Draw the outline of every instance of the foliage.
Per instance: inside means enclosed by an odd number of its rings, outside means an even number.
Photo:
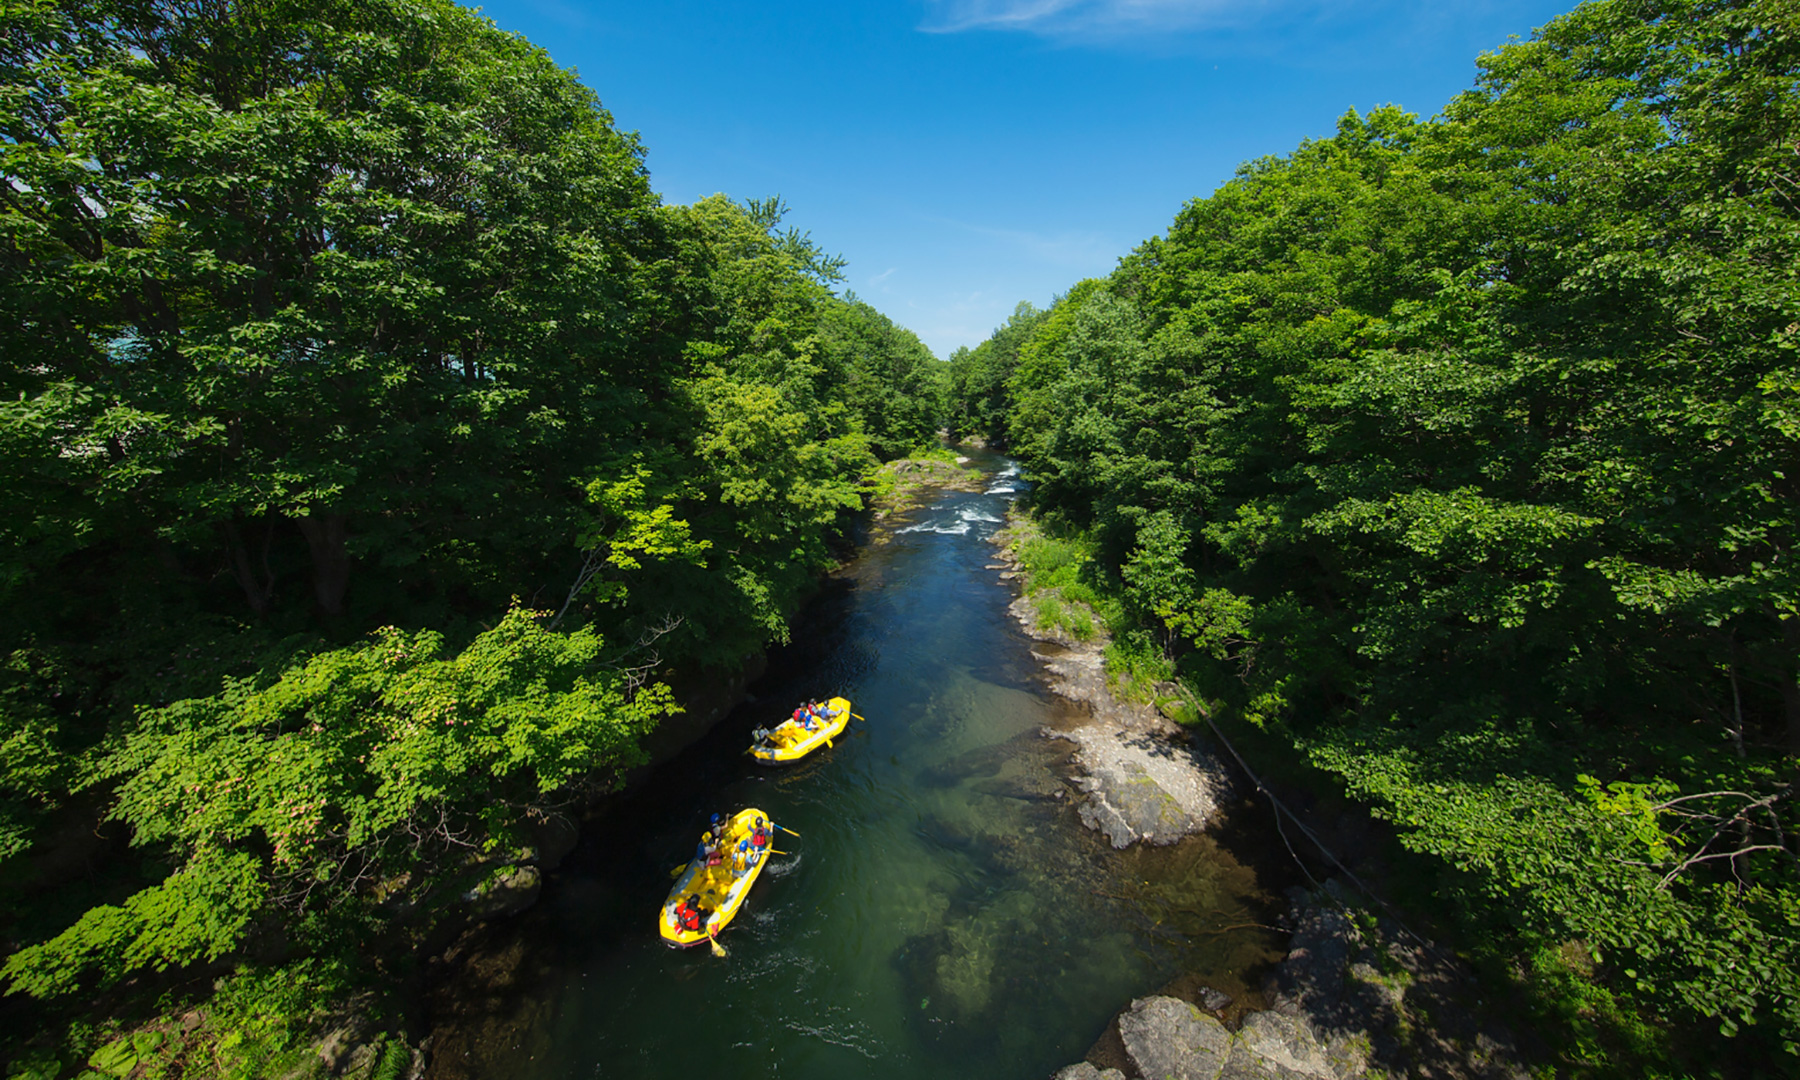
[[[343,970],[320,995],[379,979],[380,950],[409,948],[405,919],[430,919],[469,876],[515,856],[535,814],[609,785],[671,702],[661,679],[734,666],[785,631],[875,459],[931,437],[941,420],[944,371],[912,335],[857,301],[832,294],[843,265],[785,222],[780,198],[664,205],[651,189],[637,138],[617,130],[593,93],[536,47],[449,0],[199,3],[17,0],[0,11],[0,564],[0,917],[10,989],[74,1005],[80,989],[129,983],[141,994],[195,969],[229,970],[271,940]],[[95,807],[128,829],[134,853],[96,852],[97,868],[72,888],[53,845],[90,832]],[[268,1047],[274,1063],[303,1037],[297,1012]]]
[[[265,688],[237,680],[213,698],[182,701],[148,715],[127,741],[101,764],[102,775],[120,778],[114,816],[132,826],[134,843],[168,851],[176,867],[166,880],[116,905],[96,906],[57,938],[15,952],[0,970],[16,988],[40,997],[74,991],[89,973],[110,984],[141,968],[165,969],[218,958],[236,949],[253,921],[272,909],[302,914],[381,894],[391,901],[404,874],[422,900],[442,885],[435,877],[512,843],[525,810],[550,804],[590,776],[611,776],[641,759],[636,739],[673,707],[666,686],[631,689],[624,674],[591,675],[603,643],[590,629],[559,635],[543,630],[532,612],[516,608],[459,654],[445,658],[441,634],[383,629],[368,645],[316,654]]]
[[[933,448],[944,419],[943,399],[949,372],[911,331],[902,328],[852,295],[827,305],[821,313],[819,334],[826,362],[841,372],[843,400],[859,419],[872,451],[884,461],[911,455],[916,450]]]
[[[946,425],[955,439],[978,437],[995,446],[1005,446],[1008,435],[1006,416],[1009,403],[1006,386],[1019,359],[1019,348],[1046,313],[1022,301],[1005,325],[974,349],[960,348],[949,358],[947,383],[948,415]]]
[[[1595,0],[1482,60],[1477,84],[1429,122],[1389,107],[1341,118],[1336,135],[1242,167],[1233,181],[1182,208],[1166,235],[1144,242],[1108,279],[1088,282],[953,363],[956,416],[1003,416],[1043,519],[1090,540],[1089,582],[1118,580],[1127,615],[1219,714],[1281,734],[1399,826],[1401,840],[1445,868],[1432,906],[1461,914],[1472,945],[1495,957],[1593,956],[1532,983],[1570,1061],[1590,1070],[1680,1072],[1789,1058],[1800,1041],[1800,820],[1794,779],[1800,747],[1800,617],[1793,580],[1800,227],[1793,145],[1800,134],[1800,36],[1786,6],[1766,0]],[[1001,403],[976,371],[1004,370]]]

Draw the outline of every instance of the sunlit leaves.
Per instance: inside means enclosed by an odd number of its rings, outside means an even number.
[[[168,967],[229,953],[265,905],[289,911],[356,901],[379,882],[407,872],[423,896],[468,853],[484,853],[512,841],[523,809],[565,798],[572,784],[609,781],[642,758],[636,741],[674,707],[667,688],[657,683],[634,690],[625,673],[601,667],[604,644],[590,629],[562,635],[542,629],[536,613],[516,608],[457,654],[445,655],[441,634],[382,629],[365,645],[320,653],[292,667],[268,687],[237,680],[216,697],[183,701],[150,714],[102,768],[120,781],[114,816],[130,825],[135,844],[170,852],[179,867],[164,883],[134,895],[122,908],[96,908],[57,938],[16,955],[5,970],[15,987],[40,996],[72,990],[90,969],[109,982],[140,966]]]

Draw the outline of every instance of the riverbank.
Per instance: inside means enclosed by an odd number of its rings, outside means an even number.
[[[1166,845],[1200,831],[1215,821],[1230,789],[1230,778],[1214,756],[1152,702],[1117,693],[1106,667],[1107,636],[1097,612],[1056,589],[1037,591],[1026,587],[1017,545],[1036,536],[1036,528],[1016,512],[993,538],[998,560],[991,568],[1000,570],[1002,580],[1018,582],[1023,588],[1008,610],[1024,631],[1037,642],[1032,654],[1043,664],[1051,692],[1088,708],[1090,720],[1071,730],[1045,731],[1045,735],[1075,743],[1074,761],[1085,798],[1078,810],[1085,824],[1104,834],[1116,849],[1137,841]]]
[[[1523,1080],[1530,1075],[1516,1037],[1485,1010],[1481,988],[1463,963],[1375,910],[1368,900],[1332,878],[1319,887],[1290,889],[1282,928],[1290,934],[1286,956],[1262,979],[1259,1002],[1241,1001],[1194,976],[1181,976],[1121,1011],[1082,1061],[1057,1072],[1057,1080],[1213,1080],[1217,1078],[1306,1077],[1322,1080],[1418,1075]],[[1234,779],[1198,733],[1170,719],[1182,697],[1173,684],[1141,685],[1109,675],[1106,662],[1108,637],[1100,611],[1067,590],[1034,588],[1018,547],[1040,536],[1035,524],[1017,510],[993,537],[1000,577],[1020,587],[1009,612],[1033,640],[1051,691],[1089,709],[1087,722],[1043,734],[1073,742],[1082,823],[1106,836],[1113,847],[1168,844],[1213,826]]]

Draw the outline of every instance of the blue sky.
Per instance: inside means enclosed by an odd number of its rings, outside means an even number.
[[[497,0],[481,7],[502,28],[524,34],[596,91],[620,128],[642,135],[653,185],[667,201],[686,203],[719,191],[739,200],[780,194],[792,208],[787,222],[849,261],[844,286],[915,332],[940,356],[981,341],[1023,300],[1042,306],[1080,279],[1109,273],[1120,256],[1167,226],[1184,201],[1213,192],[1246,159],[1291,151],[1303,138],[1329,136],[1343,111],[1392,103],[1428,117],[1474,81],[1476,55],[1530,33],[1574,2],[1460,0],[1033,0]]]

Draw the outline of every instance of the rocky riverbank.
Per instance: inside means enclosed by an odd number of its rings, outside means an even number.
[[[1205,828],[1217,815],[1230,783],[1216,759],[1184,729],[1149,703],[1130,700],[1112,692],[1105,668],[1106,634],[1095,627],[1085,636],[1074,635],[1061,622],[1044,618],[1043,607],[1046,598],[1065,605],[1063,598],[1024,594],[1014,600],[1009,611],[1030,636],[1040,643],[1032,652],[1044,665],[1052,692],[1089,707],[1090,721],[1071,730],[1045,729],[1045,736],[1073,741],[1083,799],[1078,811],[1084,823],[1106,835],[1116,849],[1137,841],[1167,845]],[[995,534],[1001,577],[1011,581],[1020,575],[1013,548],[1023,526],[1017,521]],[[1085,625],[1094,627],[1090,614]]]
[[[1057,1072],[1055,1080],[1227,1080],[1427,1076],[1522,1080],[1530,1075],[1513,1034],[1487,1017],[1478,986],[1457,959],[1416,938],[1333,880],[1316,889],[1291,889],[1284,928],[1290,935],[1286,957],[1262,982],[1260,1009],[1188,977],[1174,980],[1161,993],[1137,999],[1119,1015],[1083,1061]],[[1166,844],[1209,827],[1230,790],[1230,775],[1206,747],[1154,706],[1114,694],[1105,669],[1106,638],[1088,613],[1088,634],[1070,633],[1068,618],[1046,617],[1046,600],[1067,610],[1068,598],[1025,592],[1011,606],[1012,615],[1034,640],[1054,693],[1089,706],[1091,719],[1069,730],[1045,730],[1044,735],[1074,742],[1081,820],[1121,849],[1133,843]],[[1031,527],[1019,520],[995,536],[1003,579],[1021,576],[1012,547]]]
[[[1085,1060],[1060,1070],[1054,1080],[1262,1080],[1351,1080],[1355,1078],[1454,1077],[1476,1080],[1526,1080],[1531,1075],[1513,1033],[1483,1017],[1478,987],[1459,963],[1368,911],[1352,892],[1333,880],[1318,889],[1292,889],[1287,924],[1292,935],[1288,957],[1267,979],[1262,991],[1268,1008],[1234,1014],[1230,997],[1204,986],[1185,986],[1186,999],[1163,994],[1136,999],[1116,1019]]]

